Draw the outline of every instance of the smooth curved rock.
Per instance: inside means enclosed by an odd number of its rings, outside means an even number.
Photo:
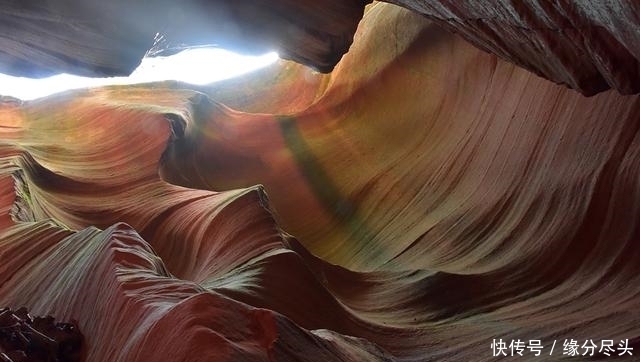
[[[178,5],[166,0],[97,2],[54,0],[39,5],[14,2],[0,10],[0,70],[5,73],[35,77],[64,72],[93,76],[109,76],[131,74],[144,55],[167,55],[190,46],[214,45],[244,52],[278,51],[281,57],[305,64],[323,72],[330,72],[348,49],[367,0],[327,1],[318,4],[307,1],[282,0],[266,2],[244,0],[232,2],[195,0],[183,1]],[[592,95],[612,88],[623,94],[640,93],[640,5],[633,1],[564,0],[544,1],[495,0],[484,2],[465,2],[445,0],[387,0],[426,16],[443,27],[462,36],[476,46],[555,82],[564,84],[586,95]]]
[[[329,331],[304,330],[299,325],[338,329],[348,313],[318,281],[302,258],[290,248],[288,238],[280,231],[269,212],[264,191],[259,187],[221,193],[181,188],[159,180],[156,166],[170,131],[164,111],[179,111],[180,100],[194,92],[113,89],[109,91],[87,92],[83,100],[73,93],[26,104],[21,112],[21,141],[13,143],[9,133],[3,134],[2,165],[6,175],[15,175],[18,203],[32,212],[12,212],[12,225],[5,226],[0,237],[0,304],[27,307],[33,312],[77,321],[86,339],[85,361],[149,361],[167,359],[174,361],[303,360],[309,356],[329,361],[357,360],[388,361],[393,357],[368,341]],[[325,316],[309,314],[288,292],[292,287],[306,288],[309,293],[301,297],[306,306],[315,305],[336,317],[329,323]],[[125,220],[141,232],[141,236],[130,226],[114,220]],[[279,282],[272,288],[268,281],[277,278]],[[101,225],[102,230],[84,225]],[[143,102],[147,96],[153,103]]]
[[[503,0],[481,1],[433,0],[387,0],[408,8],[426,16],[447,29],[460,35],[478,47],[501,57],[555,82],[564,84],[586,95],[592,95],[612,88],[623,94],[635,94],[640,92],[640,3],[633,1],[565,0]]]
[[[0,278],[0,305],[77,321],[86,338],[88,361],[429,361],[492,361],[491,340],[542,340],[545,354],[556,340],[556,352],[545,360],[562,360],[563,340],[626,340],[637,350],[640,341],[638,223],[640,192],[639,98],[610,91],[588,98],[480,50],[415,13],[389,4],[376,4],[367,11],[351,49],[331,75],[319,75],[285,62],[232,83],[233,89],[211,86],[193,90],[176,82],[73,91],[30,102],[4,101],[0,110]],[[527,352],[520,360],[540,360]],[[633,361],[636,355],[616,359]]]

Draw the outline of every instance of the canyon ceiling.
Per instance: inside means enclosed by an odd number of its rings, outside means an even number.
[[[563,355],[563,341],[628,341],[630,348],[640,347],[640,18],[639,1],[554,0],[465,2],[450,0],[395,1],[391,4],[351,0],[309,1],[48,1],[40,3],[7,1],[0,10],[0,72],[37,78],[62,72],[93,76],[130,74],[144,56],[167,55],[189,47],[214,45],[252,54],[276,49],[284,60],[244,76],[200,87],[173,81],[70,91],[31,101],[0,97],[0,307],[27,308],[30,313],[76,323],[84,338],[82,361],[493,361],[492,341],[541,340],[544,347],[540,358],[528,350],[513,360],[598,360],[606,355]],[[616,349],[615,360],[637,360],[637,351],[620,357]]]

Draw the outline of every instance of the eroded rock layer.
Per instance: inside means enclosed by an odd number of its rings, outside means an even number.
[[[565,0],[501,0],[479,1],[435,0],[389,0],[388,2],[399,4],[426,16],[448,29],[457,33],[477,46],[558,83],[562,83],[587,95],[592,95],[612,87],[624,94],[634,94],[640,91],[640,3],[635,1]]]
[[[85,337],[86,361],[492,361],[491,340],[542,340],[546,360],[562,360],[563,340],[627,340],[633,349],[640,340],[640,264],[638,214],[640,195],[640,98],[608,91],[589,98],[482,51],[417,14],[389,4],[375,4],[367,12],[350,51],[330,75],[322,75],[287,61],[240,79],[194,90],[176,82],[76,91],[28,102],[5,99],[0,108],[0,305],[77,322]],[[546,355],[554,340],[559,343],[553,356]],[[518,360],[540,360],[530,352]]]
[[[192,46],[218,46],[245,52],[255,53],[277,50],[282,58],[293,60],[328,73],[349,49],[356,27],[369,0],[334,0],[322,2],[283,0],[265,2],[253,0],[226,1],[192,0],[177,3],[165,0],[143,1],[81,1],[54,0],[38,4],[26,2],[10,2],[0,9],[0,70],[5,73],[35,77],[64,72],[93,76],[112,76],[132,73],[144,55],[167,55]],[[434,0],[387,0],[426,16],[447,29],[459,34],[476,46],[555,82],[564,84],[588,96],[612,88],[623,94],[640,93],[640,6],[637,1],[563,0],[522,1],[518,0],[468,1]]]

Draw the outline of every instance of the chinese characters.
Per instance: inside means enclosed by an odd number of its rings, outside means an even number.
[[[610,357],[613,356],[633,356],[633,348],[628,345],[628,339],[621,340],[616,344],[614,340],[607,340],[595,341],[591,339],[583,341],[579,341],[572,339],[565,339],[562,343],[562,350],[560,350],[560,346],[556,349],[557,340],[554,340],[551,346],[544,346],[541,340],[519,340],[504,341],[501,339],[493,339],[491,346],[492,356],[525,356],[525,353],[531,354],[537,357],[544,354],[553,355],[554,351],[558,354],[569,356],[592,356],[601,355]]]

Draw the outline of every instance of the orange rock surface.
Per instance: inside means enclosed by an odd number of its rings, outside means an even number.
[[[416,13],[388,4],[376,3],[367,10],[351,48],[331,74],[324,75],[286,61],[243,78],[196,89],[176,82],[73,91],[26,103],[4,98],[0,115],[0,306],[28,308],[31,313],[76,321],[85,338],[85,360],[94,361],[492,361],[492,340],[541,340],[545,348],[540,358],[527,351],[518,360],[563,360],[563,340],[626,340],[637,349],[640,339],[640,265],[638,211],[640,204],[640,98],[610,90],[589,98],[481,50]]]

